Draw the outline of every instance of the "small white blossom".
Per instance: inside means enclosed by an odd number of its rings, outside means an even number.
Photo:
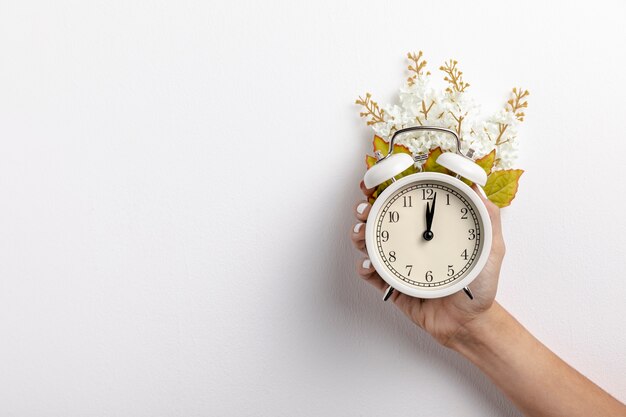
[[[384,121],[371,125],[376,134],[387,139],[396,131],[407,127],[419,125],[444,127],[458,132],[461,139],[461,152],[466,153],[472,148],[476,160],[496,149],[496,169],[507,169],[513,165],[517,157],[517,127],[520,122],[512,111],[503,109],[486,118],[481,116],[480,107],[466,92],[435,90],[430,85],[430,76],[422,75],[414,79],[412,86],[407,83],[399,90],[399,104],[383,106],[385,113]],[[414,156],[426,154],[438,146],[445,151],[454,151],[456,147],[455,140],[451,135],[439,132],[415,131],[397,137],[396,143],[406,146]]]

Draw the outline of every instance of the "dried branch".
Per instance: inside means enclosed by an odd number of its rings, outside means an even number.
[[[363,106],[366,110],[359,115],[364,118],[370,118],[367,121],[367,125],[375,125],[373,124],[384,122],[385,111],[379,107],[378,103],[372,100],[371,99],[371,94],[366,92],[365,98],[359,97],[355,102],[355,104]]]
[[[408,53],[407,56],[408,60],[413,63],[410,63],[407,68],[410,72],[414,73],[408,77],[407,82],[409,86],[415,85],[415,80],[419,77],[423,75],[423,70],[428,62],[422,59],[423,55],[422,51],[419,51],[418,54],[412,53]],[[430,75],[429,71],[425,75]]]
[[[461,129],[462,123],[466,116],[467,116],[467,112],[463,115],[456,115],[452,112],[451,111],[449,112],[457,124],[455,130],[460,139],[464,139],[461,136]]]
[[[525,113],[520,110],[527,108],[528,104],[526,97],[530,96],[528,90],[523,90],[520,88],[513,88],[512,92],[514,97],[507,101],[506,110],[514,113],[516,118],[520,121],[524,121]]]
[[[522,110],[528,107],[527,98],[529,94],[528,90],[523,90],[520,88],[513,88],[512,93],[513,97],[506,102],[505,111],[513,113],[518,121],[524,121],[525,114]],[[503,140],[503,136],[510,124],[502,123],[498,123],[498,135],[495,142],[496,147],[508,142],[511,139]]]
[[[464,92],[466,88],[467,88],[471,85],[463,81],[462,77],[463,73],[457,68],[458,61],[451,59],[439,68],[447,75],[443,79],[450,84],[450,87],[446,88],[446,91],[450,93],[457,92]]]
[[[433,100],[431,100],[431,104],[426,108],[425,102],[426,101],[422,100],[421,105],[422,105],[422,109],[420,111],[424,116],[425,120],[427,120],[429,111],[430,111],[435,103],[435,101]]]
[[[502,138],[509,125],[507,124],[499,123],[498,126],[498,135],[496,139],[495,146],[497,147],[504,143],[506,143],[508,140],[503,141]]]

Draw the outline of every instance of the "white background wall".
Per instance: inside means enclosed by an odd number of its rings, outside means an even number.
[[[370,90],[381,102],[392,101],[405,76],[405,52],[423,49],[433,71],[450,56],[459,60],[474,95],[487,113],[501,106],[510,88],[518,84],[532,91],[527,121],[522,128],[519,167],[526,169],[516,201],[503,212],[508,251],[497,298],[551,349],[621,400],[626,400],[626,315],[624,162],[626,104],[624,2],[396,2],[260,2],[144,1],[1,1],[0,8],[0,413],[4,416],[381,416],[518,416],[518,412],[478,370],[410,324],[352,271],[357,257],[347,238],[372,133],[358,117],[355,96]]]

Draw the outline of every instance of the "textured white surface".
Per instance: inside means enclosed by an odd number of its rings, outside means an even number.
[[[433,69],[450,56],[458,59],[476,97],[491,111],[502,103],[509,88],[519,84],[532,91],[527,123],[523,126],[520,167],[526,168],[518,198],[503,214],[508,248],[498,299],[553,350],[621,400],[626,400],[625,273],[626,225],[623,170],[625,100],[624,2],[397,2],[392,9],[381,2],[285,2],[279,3],[143,1],[0,1],[0,413],[4,416],[185,416],[458,415],[475,417],[520,415],[484,376],[454,353],[438,347],[353,274],[356,257],[347,239],[371,133],[358,118],[354,98],[368,90],[382,101],[392,100],[403,78],[404,53],[423,48]]]

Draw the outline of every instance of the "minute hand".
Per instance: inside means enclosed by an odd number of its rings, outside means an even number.
[[[433,232],[431,230],[433,220],[435,211],[436,199],[437,193],[435,193],[433,198],[432,205],[427,202],[426,221],[426,226],[427,230],[423,234],[423,238],[428,241],[432,240],[434,236]]]

